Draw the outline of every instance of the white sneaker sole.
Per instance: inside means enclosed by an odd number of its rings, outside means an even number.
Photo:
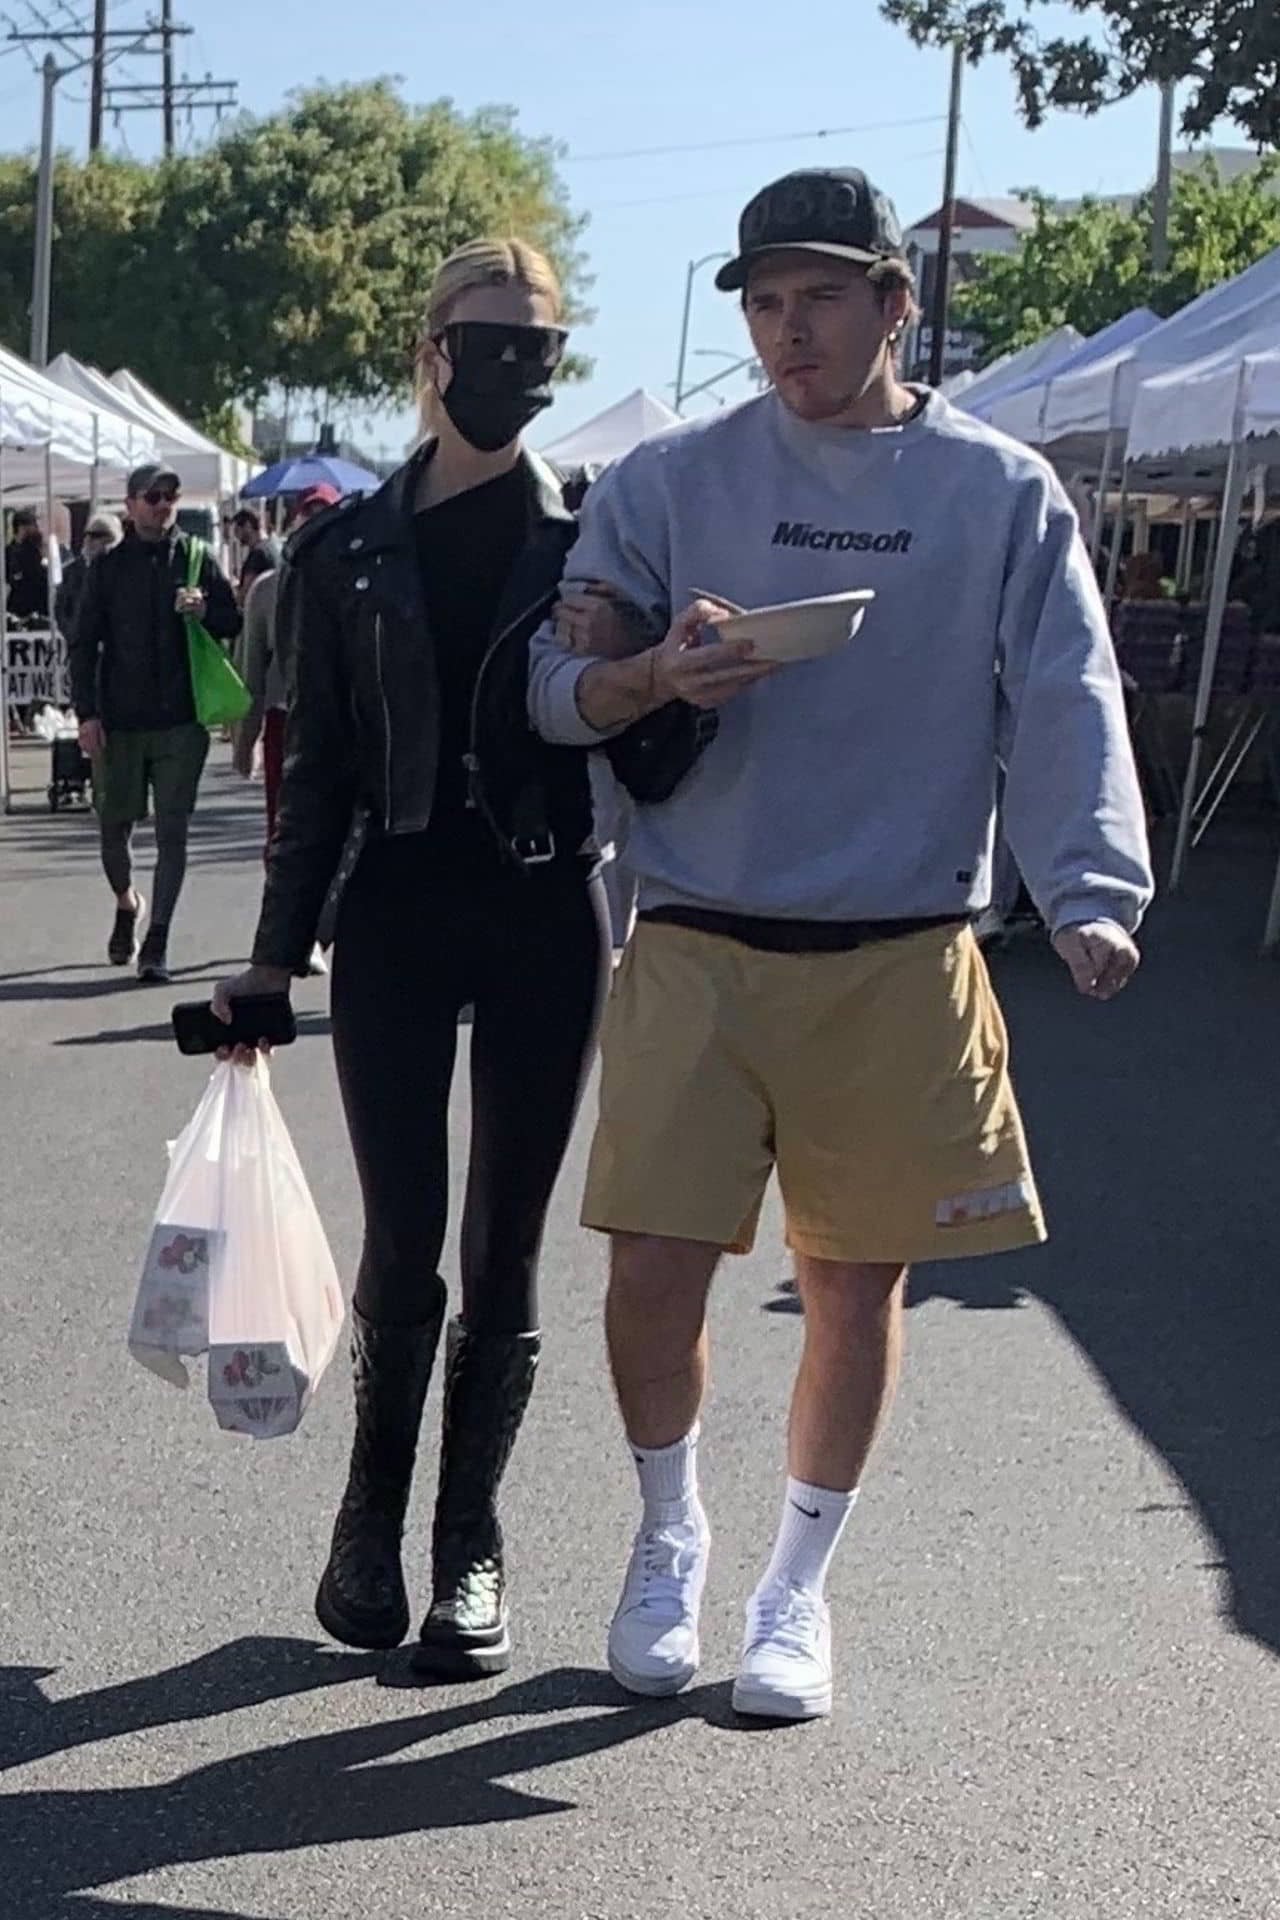
[[[743,1716],[778,1721],[801,1721],[826,1717],[832,1713],[834,1689],[830,1686],[803,1694],[785,1693],[739,1678],[733,1687],[732,1702],[734,1711]]]
[[[608,1668],[614,1680],[627,1691],[640,1696],[653,1698],[672,1697],[686,1688],[696,1676],[700,1663],[700,1656],[684,1669],[677,1669],[659,1676],[635,1673],[625,1668],[610,1647],[608,1654]]]

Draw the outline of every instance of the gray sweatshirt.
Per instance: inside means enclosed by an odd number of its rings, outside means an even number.
[[[877,595],[854,642],[832,657],[787,665],[722,707],[718,735],[668,802],[638,808],[628,845],[643,908],[672,903],[780,918],[851,920],[976,914],[989,903],[998,763],[1006,768],[1002,826],[1040,911],[1053,929],[1103,916],[1134,930],[1153,892],[1145,823],[1108,624],[1070,504],[1052,471],[1038,456],[935,396],[903,427],[872,432],[803,424],[771,392],[734,410],[673,429],[636,448],[589,491],[566,578],[607,582],[642,609],[660,634],[701,588],[750,608],[870,586]],[[532,723],[551,742],[591,745],[601,739],[577,711],[575,684],[590,662],[560,649],[547,628],[534,645],[529,698]]]

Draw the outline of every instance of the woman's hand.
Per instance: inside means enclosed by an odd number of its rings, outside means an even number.
[[[635,606],[606,584],[592,581],[564,593],[557,606],[555,620],[557,639],[566,650],[603,659],[625,659],[644,651],[653,638],[641,613]]]
[[[233,1019],[233,1002],[241,999],[290,993],[292,977],[288,970],[265,966],[251,966],[239,975],[229,980],[217,983],[212,996],[212,1008],[216,1019],[229,1026]],[[257,1052],[270,1053],[270,1043],[261,1038],[256,1046],[242,1045],[218,1049],[217,1057],[220,1061],[233,1060],[240,1066],[252,1066]]]

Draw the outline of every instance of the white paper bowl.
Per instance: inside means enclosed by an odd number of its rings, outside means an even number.
[[[794,662],[818,658],[834,653],[851,640],[860,627],[868,605],[876,597],[873,589],[862,589],[818,598],[761,608],[734,615],[716,625],[717,639],[746,639],[752,642],[755,657],[770,662]]]

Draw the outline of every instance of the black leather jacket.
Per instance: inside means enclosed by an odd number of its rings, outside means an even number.
[[[390,836],[422,832],[431,820],[439,753],[439,692],[414,539],[414,503],[428,445],[371,497],[346,502],[306,526],[289,545],[281,578],[276,619],[295,678],[277,825],[253,961],[304,973],[326,902],[352,872],[371,822]],[[592,817],[587,750],[546,744],[533,731],[526,716],[529,641],[551,611],[576,526],[546,468],[525,456],[529,534],[504,590],[494,633],[477,678],[468,761],[469,795],[514,871],[591,852]],[[699,715],[679,704],[651,715],[606,748],[620,777],[636,799],[663,799],[695,759],[700,745]]]

